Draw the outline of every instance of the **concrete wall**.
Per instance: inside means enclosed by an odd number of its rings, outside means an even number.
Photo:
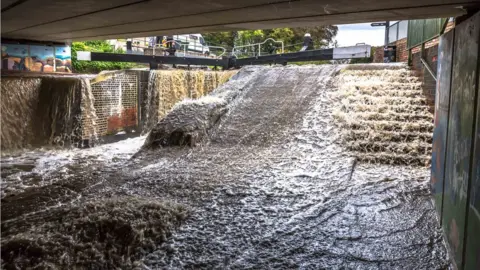
[[[435,126],[433,142],[432,169],[431,184],[438,212],[450,251],[457,267],[461,270],[469,270],[480,269],[480,138],[480,127],[479,70],[480,12],[457,25],[455,29],[441,36],[439,49],[438,78],[435,107]]]

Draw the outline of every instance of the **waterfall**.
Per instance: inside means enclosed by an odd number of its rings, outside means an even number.
[[[184,99],[190,98],[193,99],[206,95],[222,84],[229,80],[237,71],[229,71],[221,72],[197,70],[152,70],[149,74],[148,87],[146,95],[144,96],[145,100],[144,104],[146,112],[146,119],[144,122],[143,133],[150,131],[157,122],[170,111],[175,104]]]
[[[155,71],[150,71],[148,81],[148,85],[146,90],[146,94],[144,96],[144,103],[142,107],[145,108],[145,120],[142,129],[144,133],[148,132],[155,124],[158,119],[158,114],[157,112],[158,108],[158,104],[159,98],[156,84],[157,80],[156,81],[157,75]]]
[[[366,65],[359,66],[351,65],[337,77],[338,91],[335,96],[341,105],[332,113],[341,129],[340,136],[348,149],[355,153],[358,160],[375,163],[400,164],[428,166],[431,160],[433,124],[433,117],[427,97],[423,94],[422,83],[413,71],[409,70],[407,66],[399,65],[380,65],[385,69],[374,69],[376,66]]]
[[[38,104],[35,120],[33,127],[34,132],[36,136],[33,144],[38,146],[47,145],[63,146],[68,145],[72,145],[81,140],[81,122],[78,116],[81,115],[81,103],[82,93],[85,86],[81,78],[71,77],[43,77],[39,93]]]
[[[35,136],[32,125],[38,103],[38,96],[41,83],[41,78],[36,78],[2,77],[0,105],[1,109],[1,146],[2,152],[8,149],[13,150],[28,147]]]
[[[88,139],[92,141],[96,138],[96,114],[93,106],[94,100],[88,79],[84,76],[45,76],[40,75],[36,77],[11,76],[2,78],[2,96],[1,105],[2,113],[1,117],[2,123],[1,135],[2,143],[2,152],[34,147],[41,147],[46,145],[63,147],[68,146],[80,146],[83,139],[88,135]]]
[[[82,139],[88,141],[89,145],[94,144],[98,139],[98,132],[97,121],[98,119],[95,107],[94,105],[95,101],[90,82],[88,79],[82,79],[82,86],[83,84],[82,93],[81,111],[82,127]]]
[[[127,87],[135,85],[137,77],[130,76],[128,80],[119,75],[91,86],[89,76],[81,75],[23,75],[2,76],[1,118],[2,124],[1,131],[2,151],[45,146],[91,146],[102,136],[115,131],[116,126],[124,127],[126,122],[130,128],[137,119],[136,87]],[[142,93],[142,104],[140,104],[143,120],[143,133],[147,132],[181,100],[190,98],[194,99],[206,95],[234,75],[236,71],[221,72],[197,70],[158,70],[149,72],[148,86]]]

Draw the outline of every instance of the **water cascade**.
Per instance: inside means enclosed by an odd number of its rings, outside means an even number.
[[[429,134],[428,117],[422,100],[420,84],[403,65],[366,65],[360,70],[350,70],[344,65],[288,66],[248,66],[207,96],[174,104],[181,99],[199,97],[221,83],[220,73],[200,71],[152,71],[148,90],[141,88],[139,98],[147,107],[151,122],[155,122],[168,111],[151,132],[141,150],[142,137],[80,150],[61,150],[47,155],[41,154],[32,162],[33,151],[6,161],[11,168],[21,161],[22,171],[14,171],[2,165],[2,240],[2,269],[46,268],[72,269],[76,268],[207,269],[449,269],[449,260],[430,195],[429,171],[422,162],[428,148],[420,138]],[[111,84],[112,94],[107,107],[117,105],[117,85]],[[44,116],[61,120],[55,112]],[[102,98],[95,99],[97,109]],[[61,110],[72,108],[62,104]]]
[[[348,149],[354,151],[359,160],[376,163],[419,165],[429,165],[432,148],[433,116],[427,99],[423,94],[420,80],[404,65],[394,65],[385,70],[365,70],[355,66],[351,66],[340,74],[337,81],[339,89],[335,96],[342,104],[333,112],[342,131],[341,137]]]
[[[48,145],[57,146],[80,145],[82,138],[83,125],[88,124],[91,134],[95,135],[95,111],[93,107],[93,99],[88,78],[77,76],[40,76],[38,77],[9,77],[3,78],[2,89],[2,150],[16,150],[27,147],[38,147]]]
[[[7,149],[20,149],[26,147],[31,144],[35,136],[32,125],[36,114],[36,110],[38,103],[39,91],[41,83],[41,78],[35,78],[2,77],[0,107],[1,105],[1,148],[2,152]]]
[[[175,104],[184,99],[188,98],[195,99],[210,93],[210,92],[230,79],[237,71],[231,71],[221,72],[197,70],[155,70],[150,72],[148,84],[148,88],[144,96],[144,105],[146,109],[145,116],[145,120],[144,132],[150,130],[157,123],[159,119],[166,115],[172,108]]]
[[[98,127],[97,123],[98,119],[97,112],[95,106],[95,99],[89,79],[82,79],[82,84],[83,88],[82,93],[81,112],[82,126],[82,139],[86,140],[90,143],[95,142],[98,138]]]

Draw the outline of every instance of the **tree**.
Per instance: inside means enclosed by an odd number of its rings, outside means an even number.
[[[226,48],[227,51],[231,51],[231,50],[234,46],[235,39],[238,35],[237,31],[230,31],[226,32],[218,32],[206,33],[202,34],[203,37],[207,44],[211,46],[220,46]]]
[[[277,28],[265,30],[246,30],[235,32],[236,31],[226,32],[210,33],[202,34],[209,45],[220,46],[226,47],[227,51],[231,51],[234,46],[241,46],[258,43],[262,42],[269,38],[284,42],[285,51],[288,52],[299,51],[302,46],[305,33],[310,33],[314,42],[314,48],[318,49],[332,46],[335,37],[338,31],[338,26],[328,26],[305,27],[293,28]],[[262,54],[279,52],[280,45],[273,42],[268,42],[261,47]],[[258,54],[258,47],[246,47],[237,52],[237,56],[252,56]]]
[[[294,40],[298,42],[298,41],[303,40],[305,33],[310,33],[312,38],[314,42],[314,47],[317,49],[328,47],[334,42],[334,38],[338,32],[338,26],[329,25],[327,26],[306,27],[292,28],[294,35]]]

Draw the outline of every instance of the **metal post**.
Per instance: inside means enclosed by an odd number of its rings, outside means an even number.
[[[396,29],[397,27],[396,34],[396,41],[400,40],[399,39],[400,22],[402,21],[398,21],[397,24]]]
[[[259,43],[258,47],[259,51],[258,53],[258,56],[261,56],[261,45]]]
[[[408,66],[412,66],[412,49],[408,49]]]
[[[385,28],[385,46],[389,46],[388,45],[389,41],[388,43],[389,29],[390,21],[386,21]]]
[[[132,53],[132,40],[127,40],[126,43],[126,49],[127,53]]]
[[[421,48],[421,58],[424,58],[425,56],[425,43],[422,43]]]

